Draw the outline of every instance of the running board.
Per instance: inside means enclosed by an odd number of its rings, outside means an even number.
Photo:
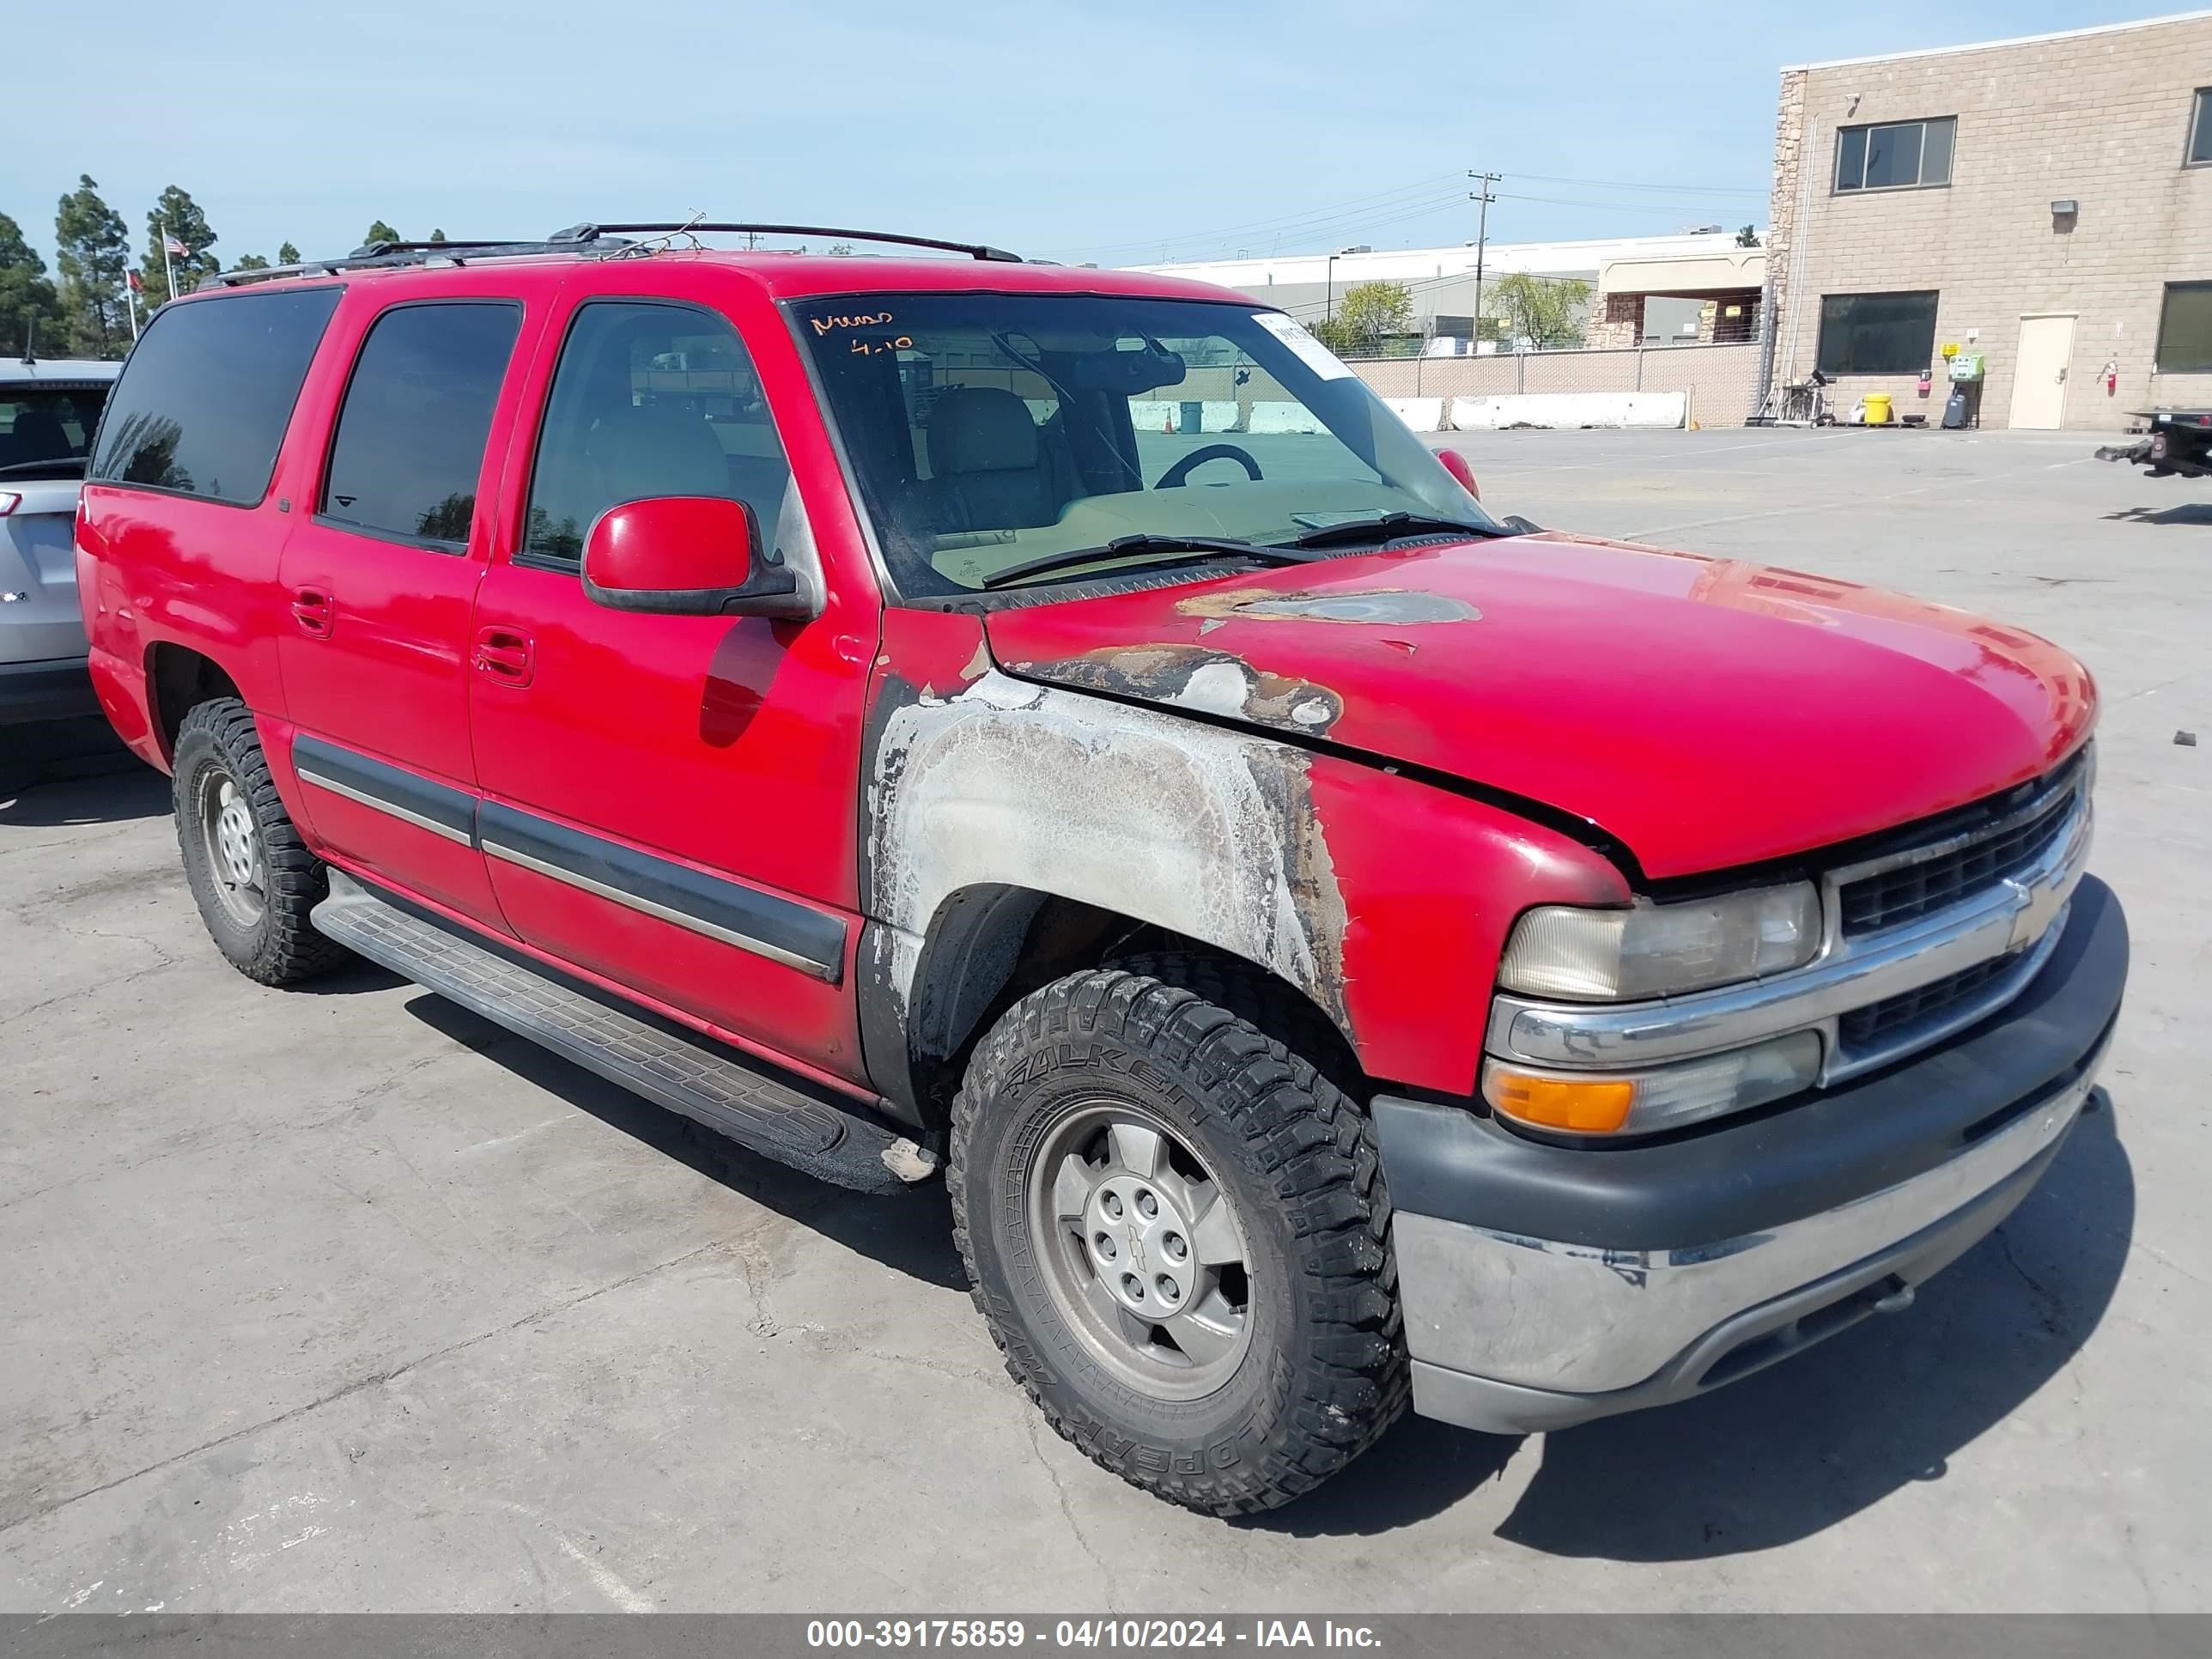
[[[801,1091],[724,1050],[687,1039],[582,994],[550,974],[515,961],[375,894],[333,869],[329,896],[313,909],[317,930],[356,953],[655,1103],[700,1122],[756,1152],[843,1188],[885,1194],[935,1171],[935,1156],[865,1116]]]

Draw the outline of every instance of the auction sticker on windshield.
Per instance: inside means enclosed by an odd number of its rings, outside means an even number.
[[[1349,378],[1353,372],[1307,331],[1284,313],[1271,312],[1254,313],[1255,320],[1285,343],[1308,367],[1324,379]]]

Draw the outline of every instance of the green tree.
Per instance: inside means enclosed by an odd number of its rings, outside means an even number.
[[[1762,246],[1754,224],[1747,224],[1739,229],[1736,235],[1736,246],[1746,248],[1755,248]]]
[[[1338,301],[1334,322],[1344,345],[1331,346],[1341,356],[1372,356],[1381,354],[1385,340],[1413,331],[1413,300],[1411,289],[1404,283],[1378,280],[1352,284]]]
[[[1350,331],[1332,315],[1320,318],[1305,319],[1304,325],[1310,334],[1333,353],[1340,356],[1350,355],[1352,350]]]
[[[404,240],[397,230],[380,219],[373,222],[362,239],[362,246],[381,242],[397,242]]]
[[[295,245],[287,240],[281,243],[276,257],[277,264],[289,266],[301,264],[302,257]]]
[[[445,232],[441,228],[434,228],[428,239],[429,242],[433,244],[444,244],[447,239]]]
[[[234,268],[240,270],[265,270],[270,268],[270,262],[266,257],[257,254],[248,254],[239,257]]]
[[[13,217],[0,213],[0,356],[15,359],[43,342],[58,356],[66,349],[59,300],[41,257],[28,245]]]
[[[172,184],[161,192],[154,209],[147,214],[148,241],[140,265],[145,306],[149,313],[171,298],[164,258],[164,240],[172,237],[185,247],[184,255],[170,254],[167,261],[179,293],[190,293],[202,279],[217,272],[221,264],[210,251],[217,239],[204,214],[187,191]]]
[[[128,345],[131,332],[124,281],[129,254],[126,222],[98,195],[96,180],[81,173],[79,189],[60,198],[56,220],[59,296],[70,349],[81,356],[120,356]]]
[[[1582,340],[1584,323],[1582,309],[1590,298],[1591,283],[1579,278],[1552,278],[1517,271],[1499,278],[1488,294],[1504,321],[1506,338],[1540,349],[1575,344]]]

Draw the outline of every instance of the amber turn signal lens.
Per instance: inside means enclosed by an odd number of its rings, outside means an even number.
[[[1634,1099],[1635,1082],[1626,1079],[1576,1080],[1532,1075],[1492,1067],[1485,1077],[1484,1093],[1495,1111],[1535,1126],[1572,1133],[1609,1133],[1619,1131],[1626,1121]]]

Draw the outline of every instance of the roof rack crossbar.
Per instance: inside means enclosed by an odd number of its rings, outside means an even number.
[[[981,261],[1023,263],[1022,256],[996,246],[908,234],[805,224],[690,222],[686,222],[580,224],[556,233],[553,240],[569,243],[592,240],[597,235],[672,234],[705,232],[812,236],[870,241],[962,253]]]

